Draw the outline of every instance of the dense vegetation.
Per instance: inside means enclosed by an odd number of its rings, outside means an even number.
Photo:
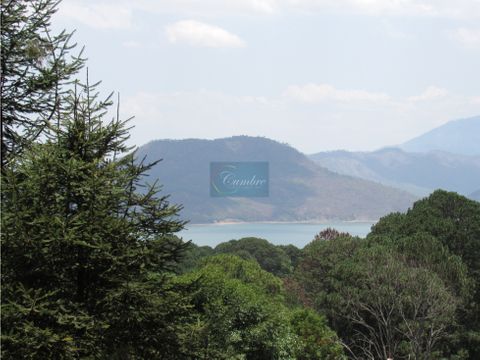
[[[302,250],[303,257],[293,276],[294,288],[303,298],[303,303],[326,315],[332,327],[343,341],[349,354],[355,358],[394,358],[435,359],[440,358],[461,359],[466,358],[475,359],[479,357],[479,300],[478,295],[479,281],[478,252],[480,248],[480,204],[453,193],[437,190],[430,197],[415,203],[412,209],[405,214],[395,213],[382,218],[374,227],[366,239],[355,238],[344,234],[319,236]]]
[[[69,39],[69,34],[59,38],[44,33],[56,4],[49,1],[19,1],[2,2],[2,98],[13,83],[27,87],[21,102],[15,94],[2,103],[2,153],[2,243],[1,356],[5,359],[423,359],[478,359],[480,355],[480,203],[440,190],[415,204],[406,214],[394,213],[379,220],[365,240],[329,229],[318,234],[305,248],[272,245],[266,239],[246,238],[221,244],[214,248],[196,246],[174,236],[185,224],[177,218],[181,207],[172,204],[156,185],[145,186],[145,175],[154,164],[145,164],[124,144],[128,136],[127,122],[116,117],[108,122],[105,115],[111,100],[100,100],[94,86],[77,82],[65,85],[66,79],[80,69],[82,62],[69,63],[65,52],[51,59],[42,49],[52,49]],[[55,98],[46,112],[41,103],[53,93]]]

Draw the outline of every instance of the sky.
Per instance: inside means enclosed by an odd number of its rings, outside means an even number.
[[[367,151],[404,142],[448,121],[480,114],[480,0],[122,0],[63,0],[53,22],[54,29],[76,30],[74,41],[85,47],[90,79],[102,80],[101,91],[106,94],[112,91],[120,93],[120,110],[123,118],[133,116],[130,144],[141,145],[155,139],[216,138],[238,135],[264,136],[288,144],[306,153],[340,149]]]

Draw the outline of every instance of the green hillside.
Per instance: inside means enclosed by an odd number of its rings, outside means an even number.
[[[237,136],[229,138],[212,140],[189,139],[185,140],[157,140],[140,147],[137,156],[140,160],[146,156],[147,161],[164,159],[149,171],[147,181],[152,182],[158,179],[167,193],[171,194],[171,201],[185,205],[181,215],[195,223],[202,223],[220,221],[285,221],[374,220],[389,212],[405,210],[415,198],[408,193],[368,181],[337,174],[319,166],[303,154],[288,145],[279,143],[269,139],[258,137]],[[270,196],[266,198],[210,198],[209,193],[209,164],[213,161],[269,161],[270,181]]]

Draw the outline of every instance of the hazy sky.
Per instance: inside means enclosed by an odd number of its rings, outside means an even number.
[[[124,117],[135,115],[132,143],[139,145],[158,138],[215,138],[236,135],[264,136],[288,143],[306,153],[336,149],[369,150],[402,142],[450,120],[480,114],[480,0],[129,0],[64,0],[55,19],[55,27],[78,30],[74,39],[86,48],[90,78],[103,81],[102,92],[118,91],[121,95],[121,112]]]

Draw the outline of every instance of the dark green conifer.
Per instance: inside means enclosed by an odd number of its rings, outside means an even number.
[[[50,122],[62,104],[61,99],[65,94],[66,87],[72,76],[82,68],[85,62],[80,53],[76,55],[70,54],[75,47],[71,40],[73,33],[63,31],[54,35],[51,30],[51,17],[57,10],[58,0],[2,0],[0,4],[1,18],[1,77],[0,81],[1,107],[1,145],[2,169],[12,155],[20,153],[22,149],[40,136],[49,126]]]
[[[143,175],[152,165],[137,161],[125,142],[129,136],[125,121],[104,121],[110,100],[99,102],[93,86],[78,85],[67,97],[54,137],[42,144],[35,144],[8,164],[3,177],[2,250],[2,357],[17,359],[121,358],[126,359],[160,358],[178,350],[177,329],[187,309],[187,296],[170,281],[172,271],[185,246],[174,234],[185,224],[176,217],[181,207],[171,205],[166,196],[157,197],[158,186],[141,188],[144,181]]]

